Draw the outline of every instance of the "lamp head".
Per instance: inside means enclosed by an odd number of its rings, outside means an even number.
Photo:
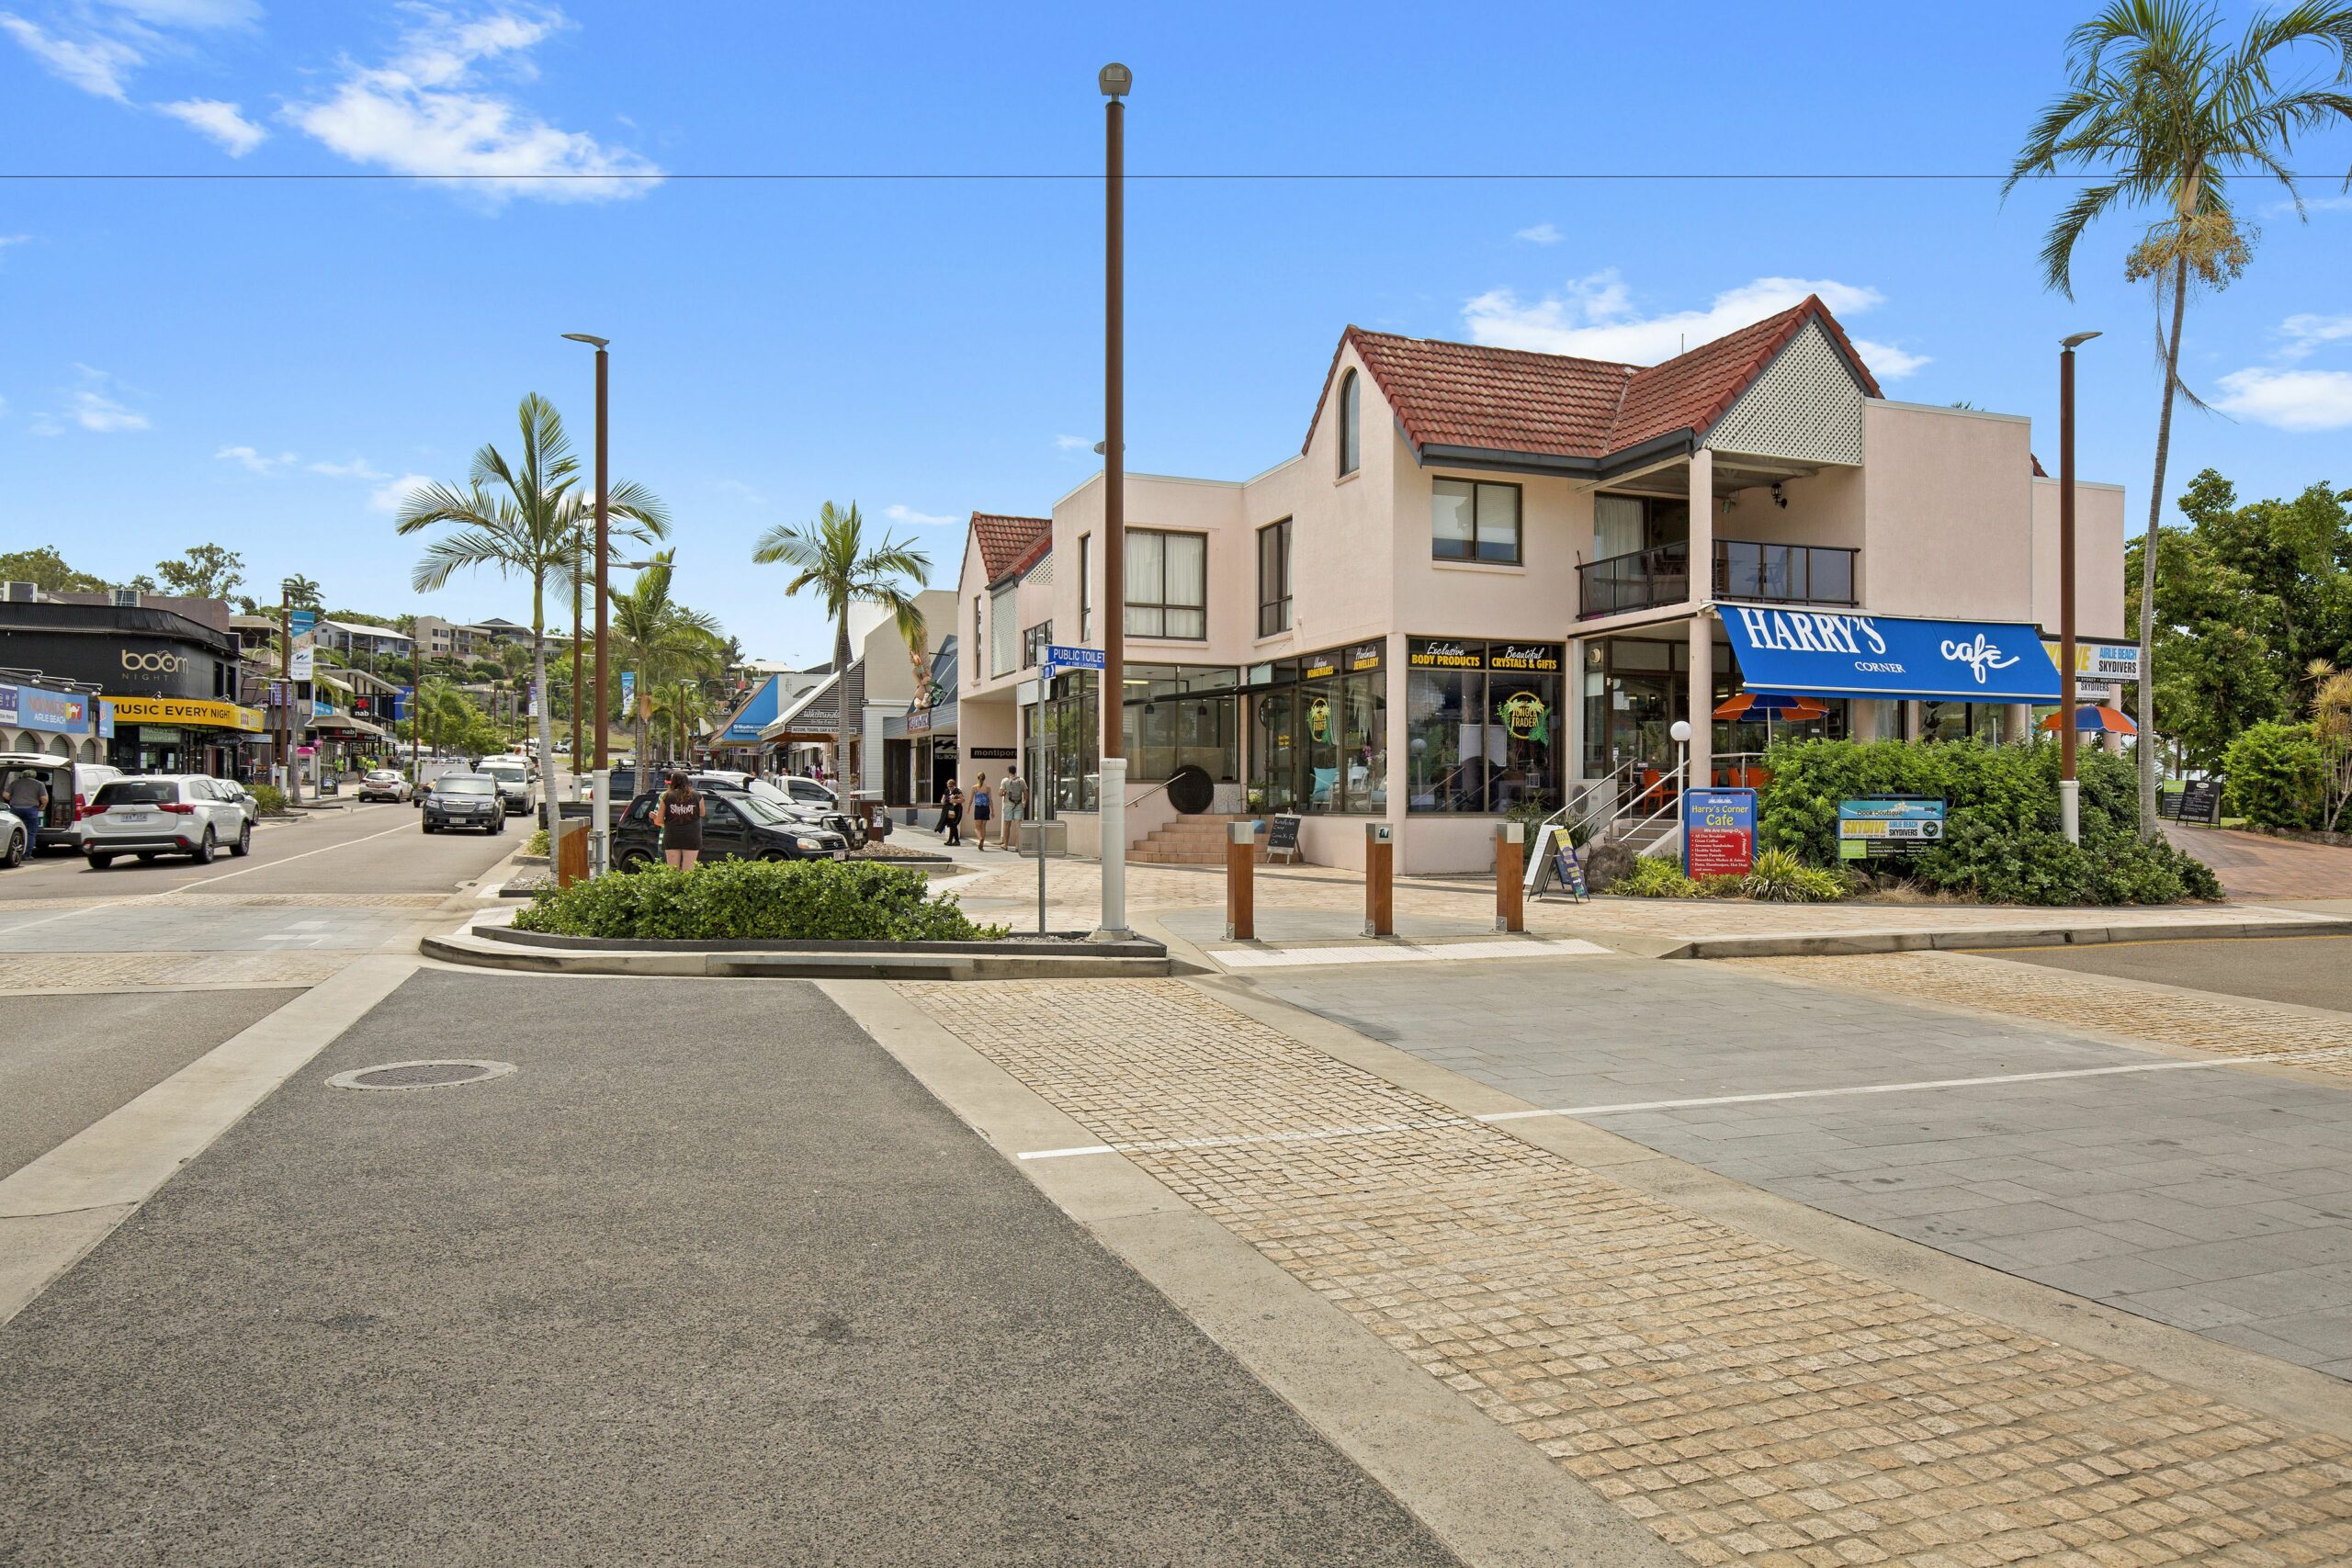
[[[1676,720],[1669,728],[1670,738],[1679,743],[1686,742],[1690,739],[1691,728],[1687,720]]]
[[[608,340],[605,338],[584,333],[569,333],[561,334],[567,340],[583,343],[603,351],[607,347]]]
[[[1132,72],[1123,64],[1113,62],[1102,67],[1098,76],[1098,85],[1104,96],[1116,100],[1129,95],[1132,85]]]
[[[2062,348],[2071,351],[2081,344],[2104,334],[2098,331],[2089,331],[2074,334],[2062,340]]]

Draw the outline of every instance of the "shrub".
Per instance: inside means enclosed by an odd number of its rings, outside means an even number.
[[[257,782],[248,786],[262,814],[272,816],[287,814],[288,809],[285,795],[277,785]]]
[[[2263,826],[2288,829],[2316,829],[2324,811],[2326,762],[2312,726],[2305,724],[2260,723],[2247,728],[2230,743],[2223,757],[2225,810]]]
[[[526,856],[547,857],[549,852],[549,838],[547,829],[540,829],[532,832],[526,840],[520,852]]]
[[[1842,897],[1845,887],[1844,878],[1836,873],[1807,866],[1788,851],[1774,849],[1757,853],[1747,875],[1740,879],[1742,892],[1747,897],[1765,901],[1799,903],[1834,901]]]
[[[1706,898],[1724,898],[1743,897],[1745,877],[1737,874],[1723,873],[1705,875],[1694,879],[1695,896]]]
[[[1647,897],[1690,897],[1699,896],[1700,886],[1682,872],[1676,859],[1663,856],[1643,856],[1634,862],[1630,871],[1605,887],[1605,891],[1619,896]]]
[[[665,866],[597,878],[538,894],[513,922],[517,929],[549,934],[609,938],[706,941],[729,940],[955,942],[1001,939],[1005,928],[974,924],[951,896],[932,898],[925,873],[874,862],[764,862],[720,861],[683,871]]]

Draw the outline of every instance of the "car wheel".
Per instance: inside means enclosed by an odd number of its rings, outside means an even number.
[[[209,825],[205,829],[198,846],[191,853],[191,858],[196,864],[204,865],[211,863],[216,855],[216,842],[213,831]]]
[[[0,869],[14,869],[23,864],[28,853],[26,835],[20,831],[12,836],[5,849],[0,849]]]
[[[250,854],[252,826],[249,822],[241,825],[237,839],[232,842],[230,852],[232,856],[242,858]]]
[[[642,847],[632,846],[620,852],[616,862],[622,872],[632,874],[645,870],[655,863],[652,854]]]
[[[113,856],[109,854],[91,853],[86,856],[90,868],[94,871],[104,871],[109,869],[112,863]]]
[[[428,836],[437,831],[434,824],[428,821],[422,824],[423,832]]]

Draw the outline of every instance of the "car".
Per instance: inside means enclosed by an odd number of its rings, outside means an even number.
[[[719,788],[700,789],[705,811],[700,858],[709,860],[790,861],[810,859],[847,860],[850,846],[843,835],[794,817],[755,796]],[[613,829],[613,863],[621,870],[633,872],[662,863],[661,830],[653,814],[659,793],[650,792],[636,796]]]
[[[532,782],[528,771],[517,758],[494,756],[485,759],[475,771],[476,775],[489,777],[496,784],[501,797],[511,815],[527,814],[534,807]]]
[[[12,870],[23,864],[30,850],[30,833],[24,822],[12,812],[0,812],[0,870]]]
[[[121,776],[101,786],[83,824],[82,850],[93,870],[107,870],[119,855],[131,854],[147,863],[166,853],[187,854],[198,864],[209,864],[223,845],[235,857],[250,852],[253,821],[239,785],[201,774]]]
[[[728,770],[696,771],[689,774],[690,781],[698,790],[718,790],[752,795],[796,818],[807,821],[841,835],[852,850],[863,849],[869,836],[856,816],[793,796],[780,786],[747,773]]]
[[[17,779],[29,778],[40,784],[43,797],[41,820],[30,850],[60,848],[79,851],[83,839],[82,821],[91,809],[91,802],[103,784],[124,775],[121,770],[107,764],[78,762],[51,754],[36,752],[0,752],[0,802],[6,802]]]
[[[448,828],[476,829],[492,836],[503,832],[507,813],[500,783],[485,773],[447,773],[434,782],[429,794],[422,797],[422,831],[429,835]]]
[[[367,773],[358,784],[357,795],[360,802],[380,801],[403,802],[411,798],[412,789],[405,776],[396,769],[379,768]]]

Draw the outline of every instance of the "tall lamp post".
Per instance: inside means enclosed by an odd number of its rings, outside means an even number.
[[[2062,829],[2069,843],[2080,842],[2076,660],[2076,618],[2075,349],[2102,333],[2094,331],[2075,333],[2062,340],[2060,373],[2060,719],[2061,761],[2060,797]],[[2153,536],[2147,547],[2155,547]]]
[[[1097,82],[1106,102],[1105,186],[1105,383],[1103,568],[1105,590],[1104,660],[1100,702],[1100,825],[1102,842],[1102,914],[1096,940],[1119,941],[1131,936],[1125,916],[1125,795],[1127,761],[1124,755],[1124,96],[1131,91],[1132,73],[1115,62],[1102,68]]]
[[[608,580],[607,576],[608,530],[608,339],[583,333],[563,333],[564,338],[594,346],[595,354],[594,513],[594,684],[595,723],[594,770],[600,773],[608,767],[606,709],[607,697]]]

